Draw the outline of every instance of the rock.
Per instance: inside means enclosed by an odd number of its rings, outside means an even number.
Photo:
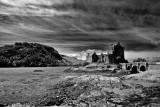
[[[1,104],[0,103],[0,107],[7,107],[5,105]]]
[[[160,72],[158,71],[145,71],[147,72],[143,72],[138,74],[126,75],[128,76],[123,76],[123,78],[128,79],[141,80],[147,81],[160,82]]]
[[[9,106],[6,107],[33,107],[35,106],[26,105],[28,104],[23,104],[23,105],[19,103],[15,104],[13,104]],[[0,105],[0,107],[1,107],[1,106]]]
[[[45,72],[42,70],[35,70],[32,72]]]
[[[87,107],[87,104],[83,103],[80,103],[80,107]]]
[[[123,105],[118,105],[115,107],[123,107]]]

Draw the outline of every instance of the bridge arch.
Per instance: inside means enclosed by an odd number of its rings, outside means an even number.
[[[140,67],[140,71],[144,71],[142,72],[146,71],[146,67],[143,65],[141,66]]]
[[[134,74],[138,73],[138,67],[137,66],[133,66],[131,70],[131,73]]]

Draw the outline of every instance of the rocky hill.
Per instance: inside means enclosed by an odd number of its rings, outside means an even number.
[[[38,67],[55,66],[59,66],[70,65],[71,63],[66,60],[64,60],[58,52],[54,48],[40,44],[34,43],[16,43],[13,45],[6,45],[2,47],[0,47],[0,67]]]

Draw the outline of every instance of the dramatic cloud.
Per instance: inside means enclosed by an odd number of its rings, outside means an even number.
[[[51,0],[1,0],[1,2],[9,5],[21,7],[26,5],[27,4],[43,4],[50,5],[52,3]],[[52,0],[54,1],[56,0]]]
[[[114,43],[121,42],[127,52],[127,57],[133,53],[137,55],[145,54],[141,52],[149,53],[145,55],[151,55],[152,51],[156,56],[160,49],[160,18],[159,13],[155,10],[159,8],[158,3],[153,3],[153,5],[148,5],[144,4],[143,7],[139,4],[138,0],[132,0],[128,1],[122,0],[86,0],[88,1],[80,0],[0,0],[0,45],[3,45],[16,42],[36,42],[52,46],[57,49],[60,53],[64,54],[75,55],[82,53],[78,57],[84,56],[88,50],[88,49],[96,51],[99,50],[103,52],[106,52],[110,50],[110,44]],[[146,3],[152,3],[150,0]]]
[[[60,4],[64,2],[66,2],[64,3],[71,1],[69,0],[65,0],[67,1],[61,0],[0,0],[0,13],[6,14],[17,15],[28,15],[33,16],[31,15],[43,16],[41,15],[51,16],[65,14],[69,14],[70,12],[65,11],[61,12],[56,10],[53,8],[52,9],[53,5],[55,5]]]
[[[83,51],[81,53],[74,55],[73,56],[79,59],[86,60],[86,56],[89,54],[92,55],[95,51],[99,56],[102,52],[103,54],[107,54],[109,53],[104,51],[104,52],[101,50],[91,49],[87,49],[89,50]],[[72,56],[72,54],[69,55]]]

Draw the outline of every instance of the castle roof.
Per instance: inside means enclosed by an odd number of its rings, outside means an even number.
[[[118,45],[113,46],[116,47],[122,47],[123,49],[123,47],[120,43],[119,41],[117,44]]]

